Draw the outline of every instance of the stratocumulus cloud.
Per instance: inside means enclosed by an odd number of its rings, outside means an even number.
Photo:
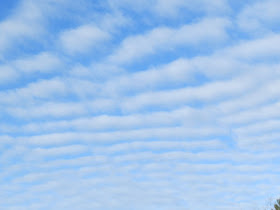
[[[0,9],[0,209],[59,209],[152,209],[208,209],[219,210],[252,209],[260,207],[270,198],[279,196],[280,169],[279,165],[280,111],[280,64],[277,58],[280,54],[279,1],[275,0],[230,1],[226,0],[113,0],[95,1],[16,0],[4,2]]]

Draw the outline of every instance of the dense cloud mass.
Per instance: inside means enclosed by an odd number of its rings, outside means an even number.
[[[0,209],[8,210],[71,209],[75,210],[114,209],[128,210],[133,209],[161,210],[198,209],[229,210],[252,209],[263,206],[267,200],[280,195],[280,152],[280,62],[278,58],[280,54],[280,4],[278,0],[248,0],[244,1],[216,0],[97,0],[90,1],[51,0],[15,0],[3,2],[0,9]]]

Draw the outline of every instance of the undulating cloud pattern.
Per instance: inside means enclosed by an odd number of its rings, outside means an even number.
[[[0,209],[7,210],[63,210],[104,210],[154,210],[201,209],[224,210],[251,209],[264,205],[268,198],[280,195],[280,138],[280,0],[194,0],[78,0],[2,0],[0,7]]]

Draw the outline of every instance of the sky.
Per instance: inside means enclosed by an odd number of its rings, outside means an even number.
[[[280,152],[280,46],[280,0],[133,0],[1,0],[0,9],[0,210],[93,210],[195,210],[200,209],[223,210],[249,210],[264,206],[268,200],[280,197]]]

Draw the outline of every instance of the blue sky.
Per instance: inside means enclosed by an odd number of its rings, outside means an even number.
[[[0,8],[0,209],[8,210],[69,209],[118,209],[177,210],[181,209],[246,210],[261,207],[270,199],[280,195],[279,139],[280,135],[280,65],[279,61],[280,49],[280,0],[257,1],[203,0],[81,0],[77,1],[63,0],[2,0]]]

